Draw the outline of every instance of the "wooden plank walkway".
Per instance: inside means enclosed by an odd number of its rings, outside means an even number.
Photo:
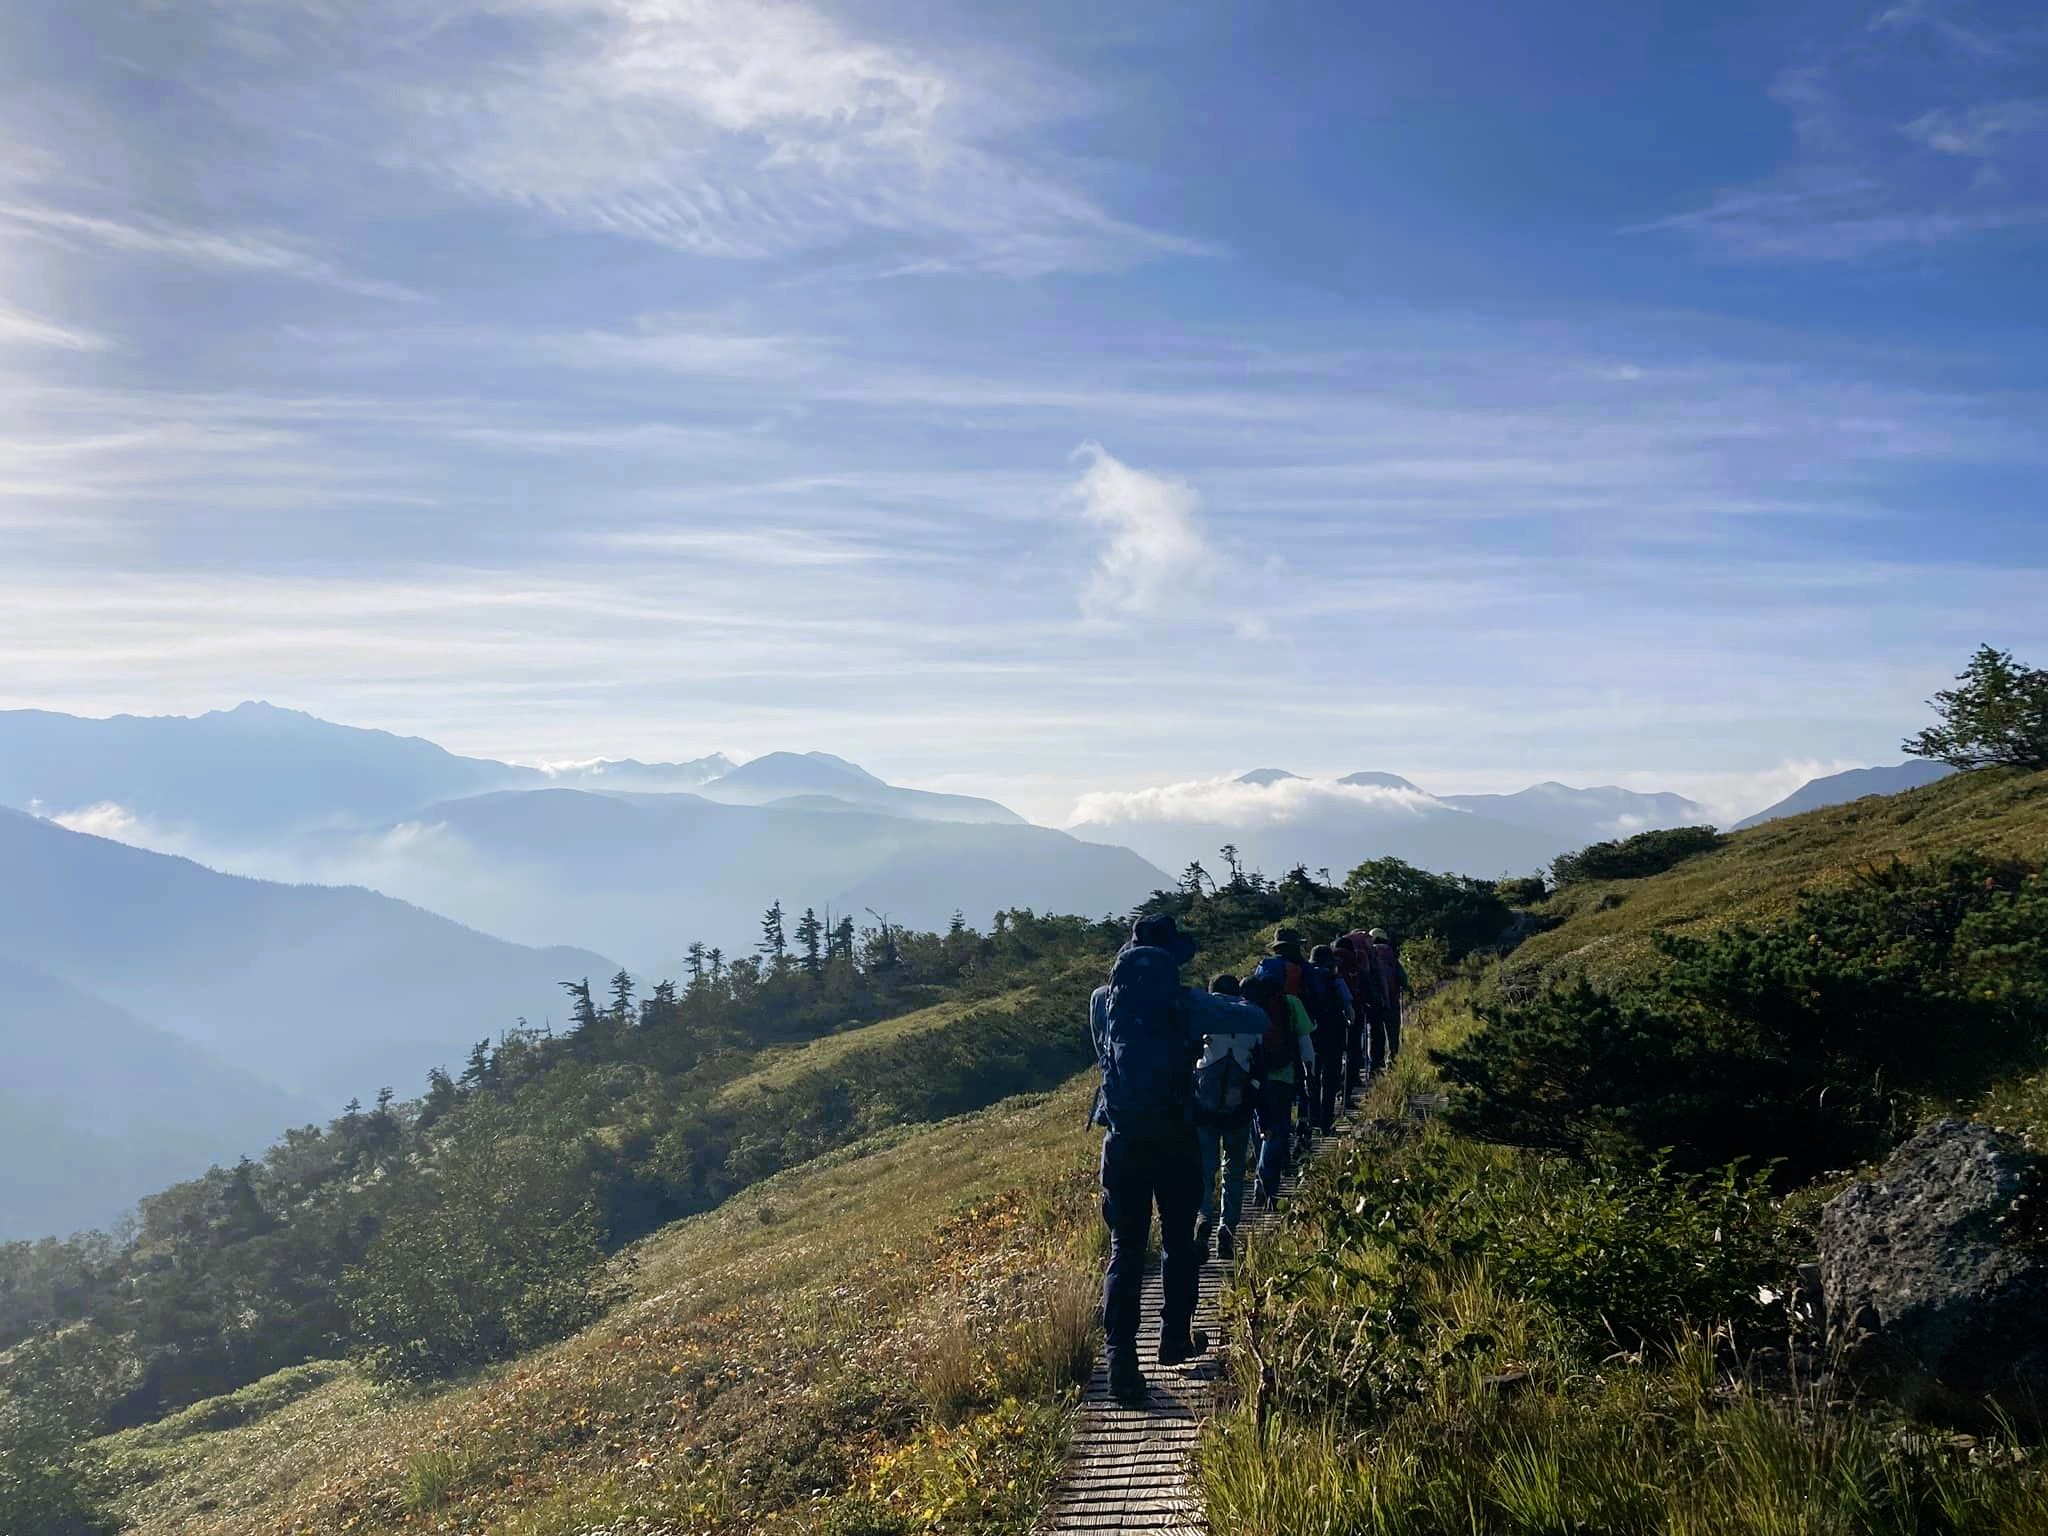
[[[1200,1534],[1208,1531],[1193,1478],[1191,1459],[1206,1420],[1215,1412],[1224,1351],[1217,1302],[1235,1264],[1212,1258],[1202,1267],[1194,1326],[1208,1333],[1211,1347],[1207,1355],[1180,1368],[1163,1368],[1148,1356],[1161,1328],[1162,1284],[1156,1259],[1148,1270],[1143,1291],[1140,1333],[1149,1392],[1145,1405],[1125,1407],[1110,1395],[1106,1359],[1100,1357],[1080,1404],[1066,1472],[1050,1498],[1038,1528],[1045,1536],[1104,1536],[1115,1531]],[[1238,1232],[1238,1251],[1274,1220],[1273,1212],[1247,1209]],[[1351,1133],[1355,1117],[1346,1114],[1331,1135],[1316,1137],[1311,1160]],[[1299,1179],[1298,1171],[1283,1182],[1282,1199],[1292,1193]]]

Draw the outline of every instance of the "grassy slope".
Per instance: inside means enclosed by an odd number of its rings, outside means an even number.
[[[1595,882],[1569,888],[1552,898],[1542,913],[1562,923],[1529,939],[1513,954],[1511,971],[1565,974],[1582,971],[1597,982],[1613,984],[1656,959],[1649,935],[1659,929],[1696,933],[1740,921],[1766,921],[1788,911],[1799,889],[1850,878],[1857,869],[1899,858],[1919,859],[1964,849],[2034,858],[2048,857],[2048,775],[1997,771],[1961,775],[1896,796],[1876,797],[1777,821],[1733,835],[1723,848],[1694,858],[1661,875],[1630,881]]]
[[[236,1414],[217,1405],[102,1442],[120,1489],[118,1505],[138,1530],[154,1533],[380,1532],[479,1529],[512,1536],[556,1536],[639,1514],[679,1531],[812,1530],[828,1516],[831,1490],[876,1485],[901,1497],[920,1466],[948,1450],[947,1431],[929,1428],[928,1387],[965,1330],[983,1339],[1008,1315],[1043,1312],[1086,1282],[1092,1236],[1093,1137],[1085,1130],[1086,1092],[1080,1083],[937,1124],[886,1133],[765,1181],[710,1214],[677,1224],[638,1246],[631,1298],[596,1326],[558,1346],[426,1397],[383,1397],[345,1368],[297,1395],[268,1383],[247,1390],[279,1404],[265,1416],[226,1429],[203,1426]],[[1021,1482],[1050,1475],[1059,1447],[1042,1423],[1009,1450]],[[1042,1489],[1012,1490],[1021,1511]]]
[[[862,1028],[826,1035],[793,1047],[775,1049],[764,1054],[762,1065],[724,1085],[716,1101],[722,1106],[768,1091],[788,1090],[807,1077],[841,1073],[851,1061],[879,1045],[909,1042],[946,1029],[977,1011],[1011,1011],[1032,994],[1026,988],[978,1000],[959,999],[946,1001]]]
[[[1258,1536],[1333,1529],[1410,1536],[1474,1529],[1526,1536],[1569,1530],[1708,1536],[1864,1536],[1871,1532],[1958,1530],[2016,1533],[2048,1529],[2048,1483],[1996,1458],[1920,1457],[1918,1440],[1881,1415],[1843,1414],[1813,1382],[1789,1399],[1731,1370],[1705,1337],[1683,1339],[1672,1356],[1613,1354],[1594,1369],[1547,1338],[1574,1320],[1544,1315],[1492,1273],[1492,1252],[1443,1253],[1406,1279],[1401,1296],[1375,1299],[1380,1232],[1343,1234],[1344,1252],[1292,1221],[1257,1251],[1227,1301],[1241,1333],[1252,1295],[1267,1285],[1311,1315],[1297,1331],[1323,1372],[1371,1374],[1375,1354],[1343,1350],[1360,1307],[1405,1308],[1434,1367],[1422,1392],[1360,1422],[1327,1423],[1281,1411],[1263,1437],[1254,1431],[1249,1399],[1256,1383],[1238,1352],[1240,1400],[1209,1432],[1202,1469],[1216,1530]],[[1390,1118],[1438,1087],[1425,1048],[1454,1046],[1477,1025],[1469,1004],[1503,985],[1581,973],[1612,987],[1658,961],[1650,936],[1662,928],[1695,933],[1784,914],[1800,889],[1848,878],[1870,864],[1964,851],[2048,859],[2048,774],[1986,773],[1769,823],[1657,877],[1576,887],[1553,898],[1541,914],[1555,921],[1487,973],[1451,986],[1410,1015],[1410,1042],[1392,1079],[1375,1087],[1373,1112]],[[1365,1148],[1318,1166],[1316,1179],[1334,1183],[1359,1167],[1401,1172],[1400,1156],[1419,1158],[1423,1172],[1462,1166],[1487,1194],[1513,1202],[1542,1181],[1542,1160],[1452,1135],[1437,1125],[1410,1151]],[[2048,1073],[2000,1083],[1977,1112],[2048,1137]],[[1924,1518],[1898,1514],[1899,1489],[1924,1498]],[[1302,1290],[1302,1273],[1322,1275],[1335,1301]],[[1502,1371],[1530,1383],[1517,1393],[1487,1383]]]

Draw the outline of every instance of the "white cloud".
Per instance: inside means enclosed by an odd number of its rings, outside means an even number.
[[[2018,26],[1995,30],[1965,26],[1938,0],[1914,0],[1889,8],[1816,60],[1780,72],[1769,94],[1790,116],[1795,148],[1773,176],[1756,184],[1722,190],[1707,206],[1640,227],[1689,233],[1735,258],[1788,261],[1843,261],[1894,249],[1930,246],[1963,236],[2048,222],[2048,100],[1999,94],[2002,84],[2040,66],[2048,31]]]
[[[154,846],[141,819],[126,807],[114,802],[102,802],[70,811],[52,815],[47,819],[72,831],[138,846]]]
[[[112,347],[112,342],[102,335],[69,327],[0,305],[0,346],[32,346],[79,352],[105,351]]]
[[[1139,823],[1214,824],[1238,827],[1282,826],[1303,822],[1331,810],[1364,810],[1420,816],[1428,814],[1461,814],[1424,792],[1298,777],[1258,785],[1224,777],[1180,782],[1129,791],[1095,791],[1079,797],[1067,824],[1109,827]]]
[[[414,302],[422,296],[397,284],[353,276],[291,241],[266,234],[234,229],[203,229],[148,216],[114,219],[38,204],[0,203],[0,226],[70,246],[93,245],[121,252],[161,257],[191,265],[242,273],[263,273],[294,278],[370,298]]]
[[[1198,245],[1120,222],[1054,174],[990,146],[990,139],[1033,113],[1015,101],[990,99],[984,81],[1022,74],[1006,67],[967,72],[903,46],[855,34],[803,0],[474,0],[468,11],[495,24],[466,34],[460,54],[428,44],[431,61],[385,98],[395,130],[382,155],[388,163],[430,174],[480,198],[520,206],[555,220],[701,255],[740,258],[774,256],[837,244],[864,230],[912,236],[920,243],[894,265],[909,271],[964,266],[1021,274],[1116,265]]]
[[[1659,787],[1677,790],[1704,806],[1713,824],[1724,828],[1779,802],[1810,781],[1871,764],[1853,759],[1787,758],[1771,767],[1751,772],[1704,774],[1675,773],[1663,776]]]
[[[1129,467],[1092,441],[1075,452],[1083,471],[1072,491],[1087,522],[1105,530],[1108,536],[1083,595],[1084,608],[1097,616],[1148,617],[1200,598],[1211,581],[1219,562],[1199,526],[1197,495],[1188,484]]]

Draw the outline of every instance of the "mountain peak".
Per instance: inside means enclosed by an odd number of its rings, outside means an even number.
[[[1394,774],[1376,771],[1359,771],[1341,778],[1338,782],[1343,785],[1358,787],[1376,787],[1411,791],[1420,793],[1419,787],[1406,779]]]
[[[723,776],[723,782],[739,785],[768,782],[816,787],[851,784],[880,787],[883,782],[851,762],[829,753],[776,751],[750,760]]]
[[[1275,768],[1261,768],[1240,775],[1236,782],[1249,785],[1265,786],[1280,782],[1297,779],[1302,777],[1289,771]]]

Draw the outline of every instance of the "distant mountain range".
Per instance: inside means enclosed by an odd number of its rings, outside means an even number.
[[[997,909],[1014,906],[1094,914],[1126,911],[1167,878],[1128,849],[1093,845],[1062,832],[1018,822],[934,820],[874,810],[831,797],[788,797],[760,806],[722,804],[692,794],[629,795],[547,790],[473,796],[427,808],[414,821],[421,835],[378,870],[381,888],[506,937],[531,942],[557,936],[623,955],[636,971],[673,960],[694,938],[750,950],[762,911],[779,899],[795,914],[807,905],[867,921],[868,908],[910,927],[941,928],[956,908],[983,926]]]
[[[519,947],[368,889],[286,885],[235,876],[7,811],[0,815],[0,979],[0,1019],[9,1088],[78,1131],[98,1135],[160,1123],[146,1109],[224,1130],[228,1145],[259,1151],[285,1114],[334,1113],[351,1095],[367,1098],[385,1084],[414,1095],[432,1065],[458,1067],[469,1045],[514,1023],[564,1017],[561,979],[607,976],[616,964],[589,950]],[[104,1102],[126,1106],[116,1123],[80,1123],[63,1084],[97,1082],[109,1072],[129,1085]],[[33,1038],[45,1047],[24,1056]]]
[[[204,1049],[15,956],[0,957],[0,1117],[0,1242],[111,1222],[138,1199],[169,1181],[261,1150],[291,1123],[325,1117],[335,1107],[296,1097]]]
[[[1444,803],[1500,821],[1540,831],[1563,840],[1560,852],[1647,830],[1706,823],[1713,819],[1702,805],[1674,793],[1642,793],[1608,785],[1581,789],[1550,781],[1510,794],[1471,794],[1442,796]]]
[[[1939,762],[1916,760],[1895,765],[1855,769],[1811,780],[1785,799],[1736,824],[1735,830],[1756,826],[1775,819],[1852,801],[1866,796],[1894,794],[1933,783],[1952,774],[1956,770]]]
[[[598,760],[546,769],[454,755],[425,740],[327,722],[305,713],[254,701],[198,716],[82,718],[39,711],[0,711],[0,806],[71,819],[96,808],[117,808],[134,826],[180,847],[190,844],[212,851],[275,848],[279,839],[309,832],[376,829],[456,798],[499,791],[562,788],[604,793],[691,792],[721,803],[755,806],[812,796],[919,820],[1024,824],[1024,818],[993,801],[893,786],[830,753],[775,752],[740,765],[720,753],[685,762]]]
[[[1434,796],[1397,774],[1362,770],[1337,779],[1313,779],[1268,766],[1230,780],[1178,785],[1131,795],[1098,795],[1084,802],[1084,815],[1069,830],[1100,840],[1121,842],[1176,872],[1193,860],[1216,872],[1223,844],[1233,844],[1242,863],[1273,877],[1293,866],[1328,867],[1338,879],[1365,859],[1392,856],[1424,867],[1482,876],[1534,872],[1561,853],[1608,837],[1708,820],[1704,808],[1678,795],[1638,793],[1609,786],[1583,790],[1549,782],[1511,795]]]

